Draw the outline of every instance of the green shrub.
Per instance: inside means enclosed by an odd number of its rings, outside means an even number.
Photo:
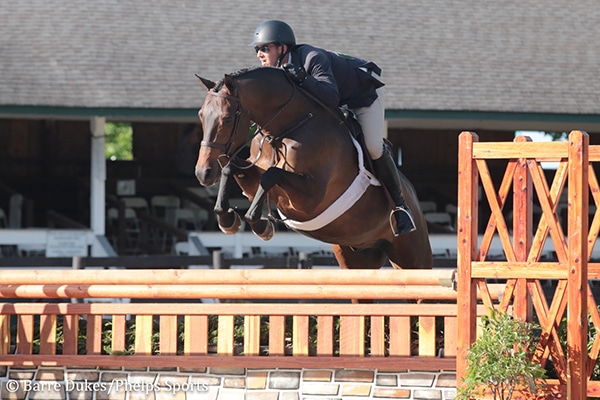
[[[506,313],[499,312],[492,310],[489,316],[482,318],[483,332],[468,351],[467,356],[468,366],[464,379],[463,386],[458,390],[457,399],[469,399],[478,395],[482,395],[487,391],[492,392],[495,400],[510,400],[515,389],[529,390],[534,394],[538,392],[539,378],[545,378],[545,370],[531,359],[535,348],[534,330],[536,325],[515,319]]]

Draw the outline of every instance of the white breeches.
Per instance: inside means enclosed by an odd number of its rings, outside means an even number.
[[[370,157],[374,160],[380,158],[383,153],[383,138],[385,127],[385,109],[383,97],[383,88],[379,88],[377,91],[378,97],[370,107],[357,108],[352,110],[356,115],[358,121],[362,128],[364,135],[365,144]]]

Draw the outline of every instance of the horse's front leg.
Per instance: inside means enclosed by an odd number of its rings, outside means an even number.
[[[266,195],[266,191],[260,184],[248,210],[244,216],[244,218],[249,224],[253,232],[260,238],[266,241],[271,239],[274,234],[274,225],[270,219],[261,216],[264,202],[265,204]]]
[[[222,169],[218,192],[214,210],[217,217],[218,224],[221,231],[227,234],[234,234],[240,231],[241,225],[241,217],[230,207],[229,200],[227,193],[227,185],[232,173],[231,168],[228,166]]]
[[[245,172],[243,176],[236,176],[236,179],[245,192],[254,194],[251,198],[251,204],[244,218],[251,227],[254,233],[265,241],[271,239],[274,233],[274,225],[270,220],[262,216],[263,205],[265,204],[268,192],[275,186],[285,187],[286,192],[291,191],[295,194],[303,195],[302,190],[306,191],[306,183],[305,178],[277,167],[271,167],[266,171],[259,175],[256,170]],[[247,183],[253,182],[252,187]]]
[[[244,217],[251,227],[252,231],[259,237],[264,240],[269,240],[273,237],[274,231],[274,226],[272,221],[262,216],[263,206],[266,200],[267,193],[272,187],[281,182],[281,176],[283,171],[281,169],[272,167],[260,176],[258,187],[254,195],[250,206]]]

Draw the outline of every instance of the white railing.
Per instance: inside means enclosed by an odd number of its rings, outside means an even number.
[[[0,229],[0,245],[15,245],[20,251],[40,254],[45,256],[49,243],[57,233],[64,234],[66,233],[78,238],[78,243],[74,244],[64,243],[66,255],[68,255],[69,250],[74,250],[73,248],[69,249],[69,246],[78,246],[82,243],[86,246],[91,246],[91,251],[90,255],[93,257],[112,257],[117,255],[104,236],[94,234],[91,230],[85,230],[59,229],[61,230],[38,228],[32,228],[30,229]],[[81,254],[72,254],[76,256]]]
[[[218,249],[229,257],[236,258],[241,258],[246,254],[252,254],[252,248],[260,248],[262,255],[269,254],[296,253],[314,253],[331,254],[331,245],[294,232],[277,232],[271,240],[267,241],[262,240],[250,232],[242,232],[232,235],[227,235],[217,231],[212,232],[190,232],[188,240],[189,255],[207,255],[207,248]],[[90,230],[58,230],[39,228],[30,229],[0,229],[0,245],[16,245],[21,251],[39,255],[45,255],[49,240],[55,232],[74,232],[78,235],[83,235],[87,244],[91,250],[90,257],[114,257],[116,253],[104,236],[96,235]],[[457,238],[456,234],[430,234],[430,240],[432,249],[435,257],[456,258]],[[495,237],[490,248],[490,256],[497,255],[501,257],[504,253],[499,239]],[[543,254],[549,255],[554,251],[552,243],[548,241],[544,247]],[[600,258],[600,249],[595,249],[593,256],[597,253]]]

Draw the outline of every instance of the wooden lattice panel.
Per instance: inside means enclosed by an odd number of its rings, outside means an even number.
[[[560,392],[569,390],[569,398],[583,398],[598,391],[598,383],[589,381],[600,350],[600,335],[596,335],[588,354],[587,347],[587,322],[588,309],[594,330],[600,330],[600,318],[595,300],[588,285],[588,278],[598,278],[598,268],[591,263],[588,277],[588,262],[592,254],[600,226],[600,215],[596,211],[588,227],[588,201],[591,197],[595,211],[600,203],[600,190],[592,162],[600,160],[600,150],[589,146],[587,134],[575,130],[570,134],[568,142],[534,143],[525,138],[518,138],[512,143],[479,143],[476,134],[465,132],[460,136],[459,179],[459,324],[468,328],[460,332],[457,370],[459,382],[466,369],[465,353],[476,336],[473,308],[477,303],[474,291],[479,290],[484,305],[489,308],[505,311],[512,307],[512,314],[522,319],[536,319],[543,330],[534,357],[545,367],[551,359],[558,380],[547,384]],[[507,159],[507,163],[501,182],[493,182],[487,160]],[[483,194],[481,201],[489,206],[490,216],[480,236],[478,230],[479,184]],[[507,283],[500,302],[494,303],[488,287],[491,279],[506,279]],[[501,243],[505,261],[487,260],[494,239]],[[549,184],[541,164],[544,160],[557,162],[558,166]],[[559,214],[559,204],[564,191],[568,196],[568,218],[564,222]],[[567,317],[567,352],[559,340],[559,324]],[[551,300],[547,301],[548,290],[541,282],[549,279],[558,281]],[[505,209],[511,195],[513,224],[511,228],[504,217],[509,213]],[[543,250],[549,247],[554,250],[555,260],[542,260]],[[539,204],[539,220],[533,221],[533,204]]]

